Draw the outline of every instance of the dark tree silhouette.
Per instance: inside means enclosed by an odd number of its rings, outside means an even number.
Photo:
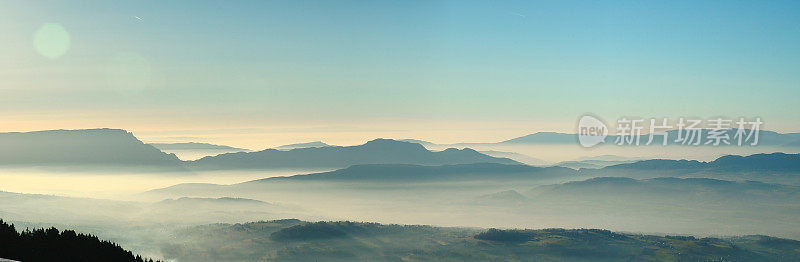
[[[93,235],[79,234],[72,230],[59,231],[55,228],[26,230],[21,232],[17,231],[13,224],[9,224],[0,219],[0,258],[29,262],[44,261],[121,261],[152,262],[152,259],[145,259],[140,256],[134,256],[132,252],[125,250],[118,245],[109,241],[101,240]]]

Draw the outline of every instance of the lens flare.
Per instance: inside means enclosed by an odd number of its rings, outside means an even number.
[[[39,54],[45,57],[53,59],[58,58],[65,54],[70,48],[70,37],[68,32],[60,25],[56,23],[45,23],[39,27],[34,36],[34,46]]]

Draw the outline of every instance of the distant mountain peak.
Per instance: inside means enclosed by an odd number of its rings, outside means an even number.
[[[569,182],[567,183],[596,183],[594,184],[601,183],[635,183],[639,181],[637,180],[632,178],[624,177],[597,177],[595,178],[591,178],[583,181]]]
[[[515,202],[523,202],[529,199],[523,195],[515,190],[507,190],[503,191],[484,195],[478,197],[478,200],[489,201]]]
[[[63,130],[51,130],[27,132],[0,133],[0,165],[35,166],[64,166],[83,165],[114,166],[175,168],[179,169],[183,167],[181,162],[174,154],[167,154],[150,145],[144,143],[135,137],[132,133],[121,129],[97,128],[95,129]]]
[[[310,142],[298,143],[284,145],[277,147],[275,147],[275,149],[282,150],[288,150],[300,148],[324,147],[330,147],[331,145],[325,143],[320,141],[314,141]]]
[[[421,144],[424,145],[434,145],[434,143],[427,141],[416,139],[399,139],[398,141],[408,142]]]
[[[521,164],[513,160],[489,156],[470,149],[453,149],[437,152],[430,151],[420,144],[389,139],[378,138],[361,145],[301,148],[283,151],[273,149],[247,153],[242,152],[225,154],[211,157],[207,157],[191,162],[196,167],[217,169],[244,168],[314,168],[325,167],[342,168],[354,165],[369,164],[403,164],[436,165],[482,163]]]
[[[365,143],[364,145],[375,144],[381,144],[385,143],[390,144],[401,144],[399,143],[405,144],[409,144],[412,142],[401,141],[392,139],[380,138],[376,138]]]
[[[219,145],[207,143],[193,142],[187,142],[183,143],[151,143],[149,144],[161,150],[208,150],[231,151],[251,151],[247,149],[233,147],[224,145]]]
[[[182,197],[175,199],[166,199],[159,202],[159,203],[164,204],[176,204],[192,202],[203,203],[208,203],[227,204],[234,203],[257,204],[268,204],[268,203],[258,200],[251,199],[247,198],[231,197],[209,198],[199,197]]]
[[[713,161],[708,163],[708,165],[718,169],[733,170],[765,170],[800,171],[800,154],[790,154],[779,152],[774,153],[763,153],[746,156],[730,155],[723,156]]]
[[[244,183],[255,183],[293,180],[298,181],[302,180],[355,181],[413,181],[436,180],[484,180],[488,178],[495,179],[533,179],[569,176],[574,175],[575,171],[563,168],[545,168],[516,164],[484,163],[471,163],[467,164],[441,165],[387,164],[369,164],[355,165],[332,171],[283,177],[274,177],[250,181]]]
[[[390,139],[379,138],[369,141],[359,147],[378,149],[395,150],[404,149],[419,150],[423,150],[428,151],[421,144],[401,141]]]
[[[500,142],[503,143],[539,143],[548,144],[552,143],[556,144],[567,143],[577,143],[577,134],[571,134],[555,132],[544,132],[538,132],[520,137],[515,138]]]
[[[643,160],[631,163],[614,165],[603,168],[612,170],[619,169],[654,170],[660,171],[679,170],[717,170],[740,171],[800,171],[800,154],[790,154],[778,152],[776,153],[764,153],[745,156],[733,155],[727,155],[720,157],[713,161],[709,162],[702,162],[694,160],[680,160],[658,159]]]
[[[460,149],[456,148],[448,148],[440,152],[452,153],[453,154],[472,155],[489,155],[480,152],[471,148],[464,148]],[[501,158],[507,158],[505,157],[498,157]]]
[[[500,142],[508,144],[573,144],[577,143],[578,135],[574,133],[566,133],[542,131],[515,138]],[[758,146],[764,146],[768,145],[775,146],[787,146],[800,145],[800,133],[779,133],[774,131],[764,130],[760,130]],[[681,143],[674,141],[679,135],[686,136],[690,130],[685,129],[681,130],[677,129],[666,130],[668,144],[681,145]],[[727,146],[738,146],[738,141],[734,138],[739,129],[735,128],[729,128],[724,130],[730,139],[731,145]],[[698,130],[701,137],[707,137],[709,133],[714,129],[703,128]],[[605,144],[612,144],[616,140],[617,136],[613,135],[608,135],[605,140]],[[655,136],[652,145],[662,145],[664,137],[660,136]],[[750,146],[750,141],[743,141],[742,146]],[[646,140],[649,134],[641,134]],[[750,130],[740,130],[748,132]]]

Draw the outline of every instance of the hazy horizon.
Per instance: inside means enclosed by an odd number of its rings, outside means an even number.
[[[0,73],[5,82],[0,89],[0,124],[13,131],[110,127],[131,130],[147,142],[209,142],[249,148],[319,140],[337,144],[354,144],[378,137],[423,139],[444,143],[498,141],[540,131],[571,132],[578,117],[589,112],[610,120],[626,116],[657,117],[762,117],[765,130],[800,133],[800,121],[793,112],[800,100],[797,85],[800,74],[800,35],[795,2],[692,3],[589,3],[574,6],[551,2],[477,2],[467,5],[445,1],[422,3],[345,1],[341,2],[255,2],[237,6],[203,1],[191,3],[148,1],[131,3],[85,2],[80,5],[56,2],[12,1],[0,13],[0,27],[5,33]]]
[[[169,262],[210,261],[763,261],[800,260],[800,1],[467,1],[274,0],[270,1],[57,1],[4,1],[0,13],[0,248],[0,260],[47,261],[90,259],[85,254],[110,255],[137,262],[139,254]],[[61,231],[23,229],[58,227]]]

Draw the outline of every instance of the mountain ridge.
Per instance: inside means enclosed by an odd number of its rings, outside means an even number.
[[[249,149],[239,148],[229,146],[225,145],[220,145],[207,143],[193,142],[187,142],[183,143],[148,143],[162,151],[167,150],[215,150],[238,151],[250,151]]]
[[[726,155],[709,162],[703,162],[695,160],[683,160],[653,159],[637,161],[632,163],[628,163],[609,166],[602,169],[641,169],[645,170],[650,169],[686,169],[690,170],[695,169],[704,169],[730,171],[796,171],[800,172],[800,154],[790,154],[779,152],[773,153],[761,153],[744,156],[736,155]]]
[[[519,162],[506,158],[491,157],[468,148],[462,149],[449,148],[438,152],[430,151],[420,144],[387,139],[375,139],[361,145],[351,146],[341,146],[298,148],[284,151],[275,149],[269,149],[253,152],[228,153],[215,156],[210,156],[187,162],[191,167],[203,169],[212,169],[283,168],[312,167],[324,167],[343,168],[354,165],[365,164],[407,164],[436,165],[474,163],[520,164]]]
[[[537,167],[519,164],[515,165],[492,163],[473,163],[471,164],[464,164],[433,166],[402,164],[374,164],[356,165],[332,171],[308,174],[302,174],[290,176],[265,178],[242,183],[254,183],[280,181],[400,181],[452,180],[491,179],[504,179],[525,178],[529,179],[544,178],[555,175],[575,175],[573,170],[561,167]],[[535,177],[535,175],[542,175],[542,177]]]
[[[16,165],[20,166],[33,165],[54,166],[63,165],[67,166],[74,165],[119,166],[140,167],[161,167],[178,169],[182,168],[182,162],[173,154],[167,154],[152,146],[144,143],[137,138],[130,132],[121,129],[101,128],[91,129],[67,130],[62,129],[27,132],[20,132],[0,133],[0,165]]]
[[[283,150],[288,150],[301,148],[318,147],[326,147],[333,146],[320,141],[312,141],[314,142],[297,143],[284,145],[276,147],[274,147],[274,149]]]

